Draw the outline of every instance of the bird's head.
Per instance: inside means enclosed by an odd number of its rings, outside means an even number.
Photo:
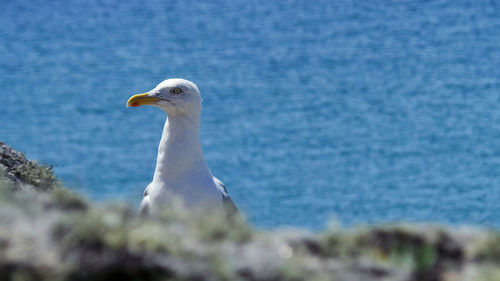
[[[169,79],[165,80],[159,84],[153,89],[145,93],[132,96],[127,102],[127,107],[137,107],[143,105],[152,105],[161,108],[169,115],[199,115],[201,112],[201,104],[202,100],[197,86],[193,82],[183,79],[174,78],[176,79]]]

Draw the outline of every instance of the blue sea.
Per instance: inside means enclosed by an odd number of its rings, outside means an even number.
[[[136,207],[152,177],[165,114],[154,107],[125,108],[126,101],[131,95],[149,90],[165,78],[180,77],[195,81],[203,95],[202,144],[213,174],[224,181],[234,201],[252,224],[262,228],[303,227],[315,230],[324,228],[332,221],[348,226],[401,221],[441,223],[455,225],[468,224],[498,228],[500,222],[500,1],[231,1],[120,1],[116,0],[56,1],[0,1],[0,140],[25,153],[29,158],[55,165],[55,173],[71,188],[99,201],[126,200]]]

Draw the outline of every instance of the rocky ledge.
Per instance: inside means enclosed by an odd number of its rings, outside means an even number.
[[[453,228],[431,225],[400,224],[351,229],[331,228],[317,234],[302,230],[285,230],[265,231],[252,228],[240,217],[231,218],[215,213],[189,213],[179,204],[154,217],[141,217],[127,204],[96,205],[59,185],[50,168],[28,160],[20,153],[0,142],[0,280],[252,280],[430,280],[500,280],[500,235],[498,231],[470,228]]]

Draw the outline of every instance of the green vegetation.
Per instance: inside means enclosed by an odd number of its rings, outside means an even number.
[[[128,205],[97,205],[60,186],[50,168],[27,160],[20,154],[2,144],[0,163],[0,280],[274,280],[447,280],[500,280],[500,232],[461,228],[452,229],[428,225],[390,225],[348,230],[335,227],[316,234],[300,230],[260,231],[249,226],[242,217],[229,217],[219,211],[187,212],[179,202],[156,217],[141,217]]]
[[[42,165],[38,165],[36,161],[27,160],[22,153],[18,152],[1,142],[0,143],[0,167],[1,175],[15,182],[27,184],[39,189],[46,190],[53,188],[54,186],[58,186],[56,179],[52,170],[52,166]]]

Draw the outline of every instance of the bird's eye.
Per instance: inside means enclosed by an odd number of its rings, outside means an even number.
[[[182,92],[183,91],[179,88],[175,88],[171,91],[175,94],[178,94]]]

